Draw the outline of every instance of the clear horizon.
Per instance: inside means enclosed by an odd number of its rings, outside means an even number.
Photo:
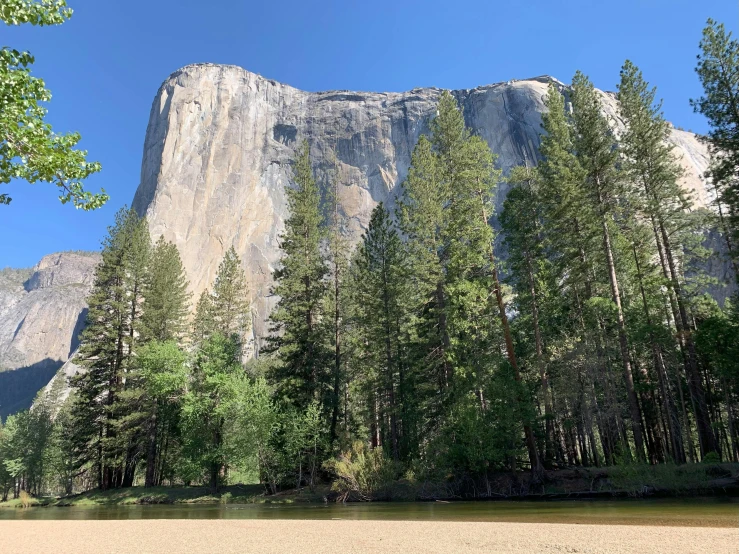
[[[463,9],[445,2],[408,2],[401,6],[385,0],[357,6],[331,1],[318,6],[295,2],[266,5],[217,0],[205,7],[197,0],[114,3],[85,0],[67,0],[75,12],[71,20],[60,27],[1,27],[0,44],[34,53],[33,75],[43,78],[53,94],[48,119],[57,133],[80,131],[90,159],[102,162],[103,171],[88,181],[90,191],[104,187],[112,198],[104,208],[89,214],[59,203],[55,187],[45,184],[14,183],[1,189],[14,197],[11,206],[0,206],[0,230],[6,238],[0,257],[0,267],[31,267],[44,255],[63,250],[97,250],[115,211],[130,202],[138,185],[143,142],[152,101],[160,84],[175,70],[193,63],[230,64],[303,90],[405,91],[420,87],[468,89],[504,81],[550,75],[568,84],[577,68],[588,74],[599,89],[615,90],[622,62],[627,58],[636,63],[664,101],[665,117],[675,125],[701,133],[707,129],[703,118],[693,113],[687,101],[702,94],[694,68],[702,29],[708,16],[718,20],[736,35],[739,21],[737,4],[710,0],[702,3],[628,0],[615,8],[582,1],[563,3],[532,1],[525,7],[499,2],[466,2]]]

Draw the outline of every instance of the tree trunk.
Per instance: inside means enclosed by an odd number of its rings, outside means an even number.
[[[542,394],[544,401],[545,435],[544,461],[552,460],[554,456],[553,450],[554,446],[553,437],[554,433],[552,404],[549,388],[549,381],[544,352],[543,344],[539,322],[539,311],[533,269],[530,256],[526,251],[526,261],[530,294],[532,298],[532,321],[534,332],[536,353]]]
[[[146,464],[145,487],[153,487],[156,483],[156,470],[157,432],[157,410],[158,404],[155,400],[153,404],[153,411],[149,423],[147,441],[147,457]]]
[[[522,381],[517,361],[509,324],[496,267],[493,243],[491,241],[489,253],[491,265],[491,276],[500,320],[503,330],[508,360],[514,372],[514,378],[519,387],[517,394],[517,402],[522,406],[524,402],[520,395]],[[524,415],[523,426],[531,469],[535,481],[539,481],[543,478],[544,469],[538,454],[534,434],[530,424]],[[482,189],[479,194],[481,206],[482,223],[487,227],[488,223]]]
[[[613,302],[616,306],[619,344],[623,368],[623,377],[625,383],[631,420],[631,425],[638,459],[644,461],[644,442],[640,425],[641,419],[641,414],[634,384],[624,317],[621,303],[619,285],[616,273],[609,230],[605,213],[601,213],[601,220],[603,235],[603,243]]]
[[[632,245],[641,295],[646,321],[649,328],[650,345],[652,352],[655,371],[657,375],[661,394],[667,414],[667,421],[669,429],[669,437],[673,458],[677,464],[685,463],[685,455],[683,447],[680,427],[677,412],[667,384],[667,373],[661,348],[654,335],[651,315],[643,282],[643,277],[635,244]]]
[[[702,384],[698,367],[697,354],[688,319],[684,301],[670,242],[664,223],[659,220],[659,227],[670,275],[671,286],[675,294],[678,308],[679,319],[678,332],[686,346],[688,362],[686,366],[688,386],[694,406],[701,453],[701,458],[711,451],[716,451],[717,447],[705,398],[705,394]]]

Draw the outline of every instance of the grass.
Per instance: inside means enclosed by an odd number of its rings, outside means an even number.
[[[719,494],[728,488],[735,490],[739,487],[739,464],[733,463],[671,465],[669,464],[656,465],[636,464],[602,468],[576,468],[548,472],[543,493],[567,496],[573,493],[594,492],[611,493],[615,495],[648,496],[655,494],[671,496],[702,495]],[[327,495],[332,495],[329,484],[318,485],[312,492],[307,489],[289,490],[273,495],[266,495],[261,485],[250,484],[225,486],[215,495],[207,487],[136,487],[106,491],[94,490],[79,494],[65,497],[18,498],[0,504],[0,508],[21,508],[25,506],[95,506],[161,504],[264,504],[321,503]],[[503,496],[509,494],[508,488],[500,483],[492,488]],[[501,474],[499,478],[510,478],[510,474]],[[515,498],[516,492],[512,490],[510,494]]]
[[[54,497],[26,498],[27,506],[94,506],[160,504],[239,504],[320,502],[328,488],[318,488],[313,493],[307,490],[289,491],[275,495],[266,496],[262,485],[232,485],[223,488],[215,495],[207,487],[135,487],[105,491],[93,490],[80,494],[58,498]],[[0,507],[15,508],[24,507],[21,498],[0,503]]]
[[[680,465],[670,464],[663,464],[652,466],[644,464],[630,464],[610,468],[609,475],[611,481],[616,488],[637,496],[666,491],[676,495],[688,494],[722,487],[728,485],[735,485],[739,476],[739,464],[731,463],[705,463]]]

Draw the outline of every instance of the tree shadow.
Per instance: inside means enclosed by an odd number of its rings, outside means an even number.
[[[85,308],[80,311],[78,318],[74,328],[71,340],[69,353],[67,358],[71,358],[73,354],[78,348],[80,344],[80,336],[82,331],[86,325],[86,320],[89,309]]]
[[[12,370],[0,371],[0,418],[3,422],[10,415],[29,408],[39,390],[45,387],[63,364],[61,360],[47,358],[32,365]]]

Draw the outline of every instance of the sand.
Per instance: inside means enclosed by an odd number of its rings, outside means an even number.
[[[474,522],[255,520],[170,520],[69,521],[53,520],[29,521],[0,521],[0,542],[2,551],[15,554],[44,552],[85,554],[114,553],[273,553],[277,554],[338,553],[418,554],[423,553],[531,553],[544,552],[567,553],[705,553],[718,554],[739,552],[739,528],[715,528]]]

